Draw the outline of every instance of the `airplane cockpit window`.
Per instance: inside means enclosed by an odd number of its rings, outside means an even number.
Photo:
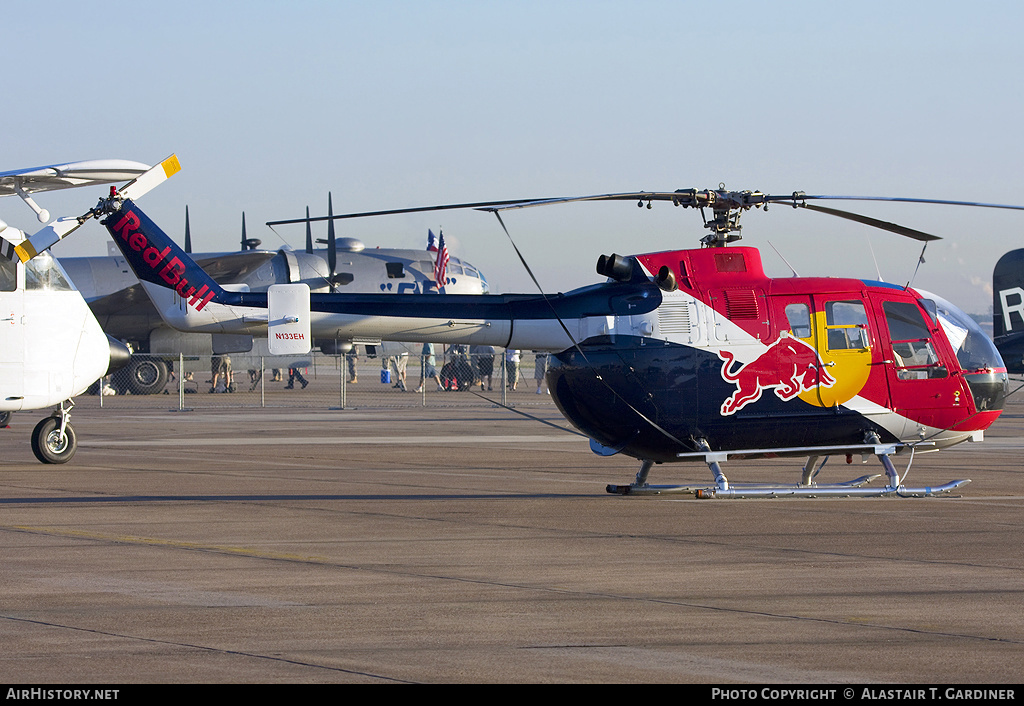
[[[868,348],[867,327],[867,318],[864,304],[860,301],[831,301],[826,303],[826,330],[828,350],[862,350]]]
[[[788,304],[785,308],[785,312],[791,331],[796,338],[807,339],[811,337],[811,324],[809,306],[801,303]]]
[[[69,291],[74,290],[60,266],[49,253],[44,251],[33,258],[26,263],[26,290]]]
[[[945,367],[941,365],[930,339],[930,332],[921,311],[915,303],[907,302],[885,301],[883,307],[892,342],[897,371],[897,377],[901,380],[909,380],[947,377],[948,373]]]
[[[17,265],[15,261],[0,257],[0,291],[15,291],[17,283]]]

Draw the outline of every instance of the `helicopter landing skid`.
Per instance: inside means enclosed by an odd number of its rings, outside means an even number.
[[[727,479],[719,464],[719,456],[709,452],[705,460],[715,479],[714,487],[686,485],[649,485],[647,479],[653,462],[645,459],[633,483],[629,485],[606,485],[606,491],[611,494],[635,495],[689,494],[701,499],[726,499],[794,497],[820,498],[833,497],[932,497],[953,491],[971,482],[968,478],[936,486],[909,487],[900,483],[900,477],[887,453],[875,453],[883,466],[888,483],[883,487],[865,487],[869,483],[879,478],[884,474],[865,475],[849,481],[819,485],[813,480],[824,465],[825,460],[815,468],[818,456],[811,456],[803,469],[801,483],[792,485],[782,484],[734,484]]]

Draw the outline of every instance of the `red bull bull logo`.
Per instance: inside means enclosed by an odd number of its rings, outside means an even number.
[[[722,405],[721,414],[727,416],[760,399],[764,390],[774,389],[776,396],[786,402],[802,393],[820,387],[831,387],[837,380],[831,376],[813,347],[785,331],[759,357],[743,365],[733,373],[730,369],[735,361],[735,355],[729,350],[720,350],[718,354],[723,361],[721,373],[723,379],[738,386],[736,390]]]

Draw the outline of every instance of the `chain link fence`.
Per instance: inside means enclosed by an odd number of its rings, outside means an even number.
[[[340,409],[355,408],[481,406],[553,406],[543,375],[548,357],[543,353],[494,348],[493,357],[485,354],[470,355],[463,346],[437,346],[433,366],[428,356],[415,354],[381,355],[377,347],[359,345],[349,354],[326,355],[317,351],[294,357],[267,357],[238,354],[223,356],[201,356],[134,355],[130,365],[95,384],[89,393],[98,396],[99,407],[112,409],[151,408],[155,404],[180,409],[248,407],[294,407]]]

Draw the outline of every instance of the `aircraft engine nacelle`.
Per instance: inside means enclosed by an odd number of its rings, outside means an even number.
[[[353,347],[352,341],[339,340],[335,339],[316,339],[315,343],[325,355],[338,355],[345,354],[351,351]]]

